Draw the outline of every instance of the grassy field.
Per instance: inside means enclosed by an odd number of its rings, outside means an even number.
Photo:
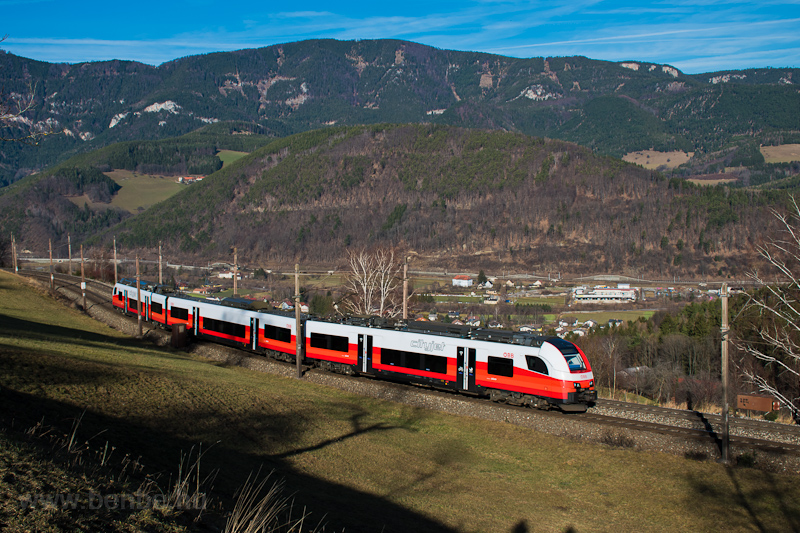
[[[634,321],[641,317],[648,318],[652,317],[655,312],[651,310],[610,311],[579,311],[574,308],[563,313],[564,316],[576,317],[582,323],[590,319],[595,321],[599,324],[607,324],[610,319],[615,319],[627,321]]]
[[[249,473],[262,468],[284,478],[297,503],[311,512],[313,525],[324,517],[328,531],[509,531],[790,531],[800,529],[800,502],[796,475],[776,474],[624,448],[584,443],[510,425],[448,415],[355,395],[293,379],[258,373],[197,358],[182,352],[156,348],[109,329],[35,291],[8,274],[0,272],[0,357],[2,434],[26,443],[25,430],[34,426],[53,428],[49,435],[69,436],[81,416],[74,440],[95,454],[112,446],[114,458],[135,458],[142,471],[163,480],[175,475],[181,456],[203,443],[202,471],[218,471],[211,492],[220,514]],[[63,479],[75,473],[65,467],[39,468],[27,475],[0,454],[0,494],[9,502],[27,493],[63,490]],[[16,511],[14,506],[0,505],[0,522],[13,531],[87,528],[68,512]],[[119,529],[175,530],[170,524],[153,526],[148,516],[118,515]]]
[[[800,144],[785,144],[787,145],[775,146],[762,146],[761,151],[766,163],[780,163],[796,161],[800,161]]]
[[[705,186],[714,186],[722,184],[733,183],[738,181],[738,178],[725,178],[721,179],[687,179],[696,185]]]
[[[106,174],[122,187],[112,200],[111,205],[128,211],[135,214],[170,197],[187,186],[176,182],[174,177],[155,176],[140,174],[125,170],[114,170]],[[73,197],[69,198],[72,202],[81,207],[86,203],[91,208],[106,208],[109,204],[93,204],[85,195],[80,197]]]
[[[687,153],[681,151],[661,152],[650,150],[642,150],[644,151],[631,152],[622,157],[624,161],[640,165],[648,169],[655,169],[661,166],[665,166],[668,168],[676,168],[690,160],[694,153],[692,152]]]
[[[230,150],[220,150],[217,155],[223,164],[223,168],[229,164],[232,163],[248,154],[247,152],[241,152]]]
[[[113,200],[111,204],[134,213],[140,211],[167,199],[187,186],[176,182],[174,177],[153,176],[140,174],[125,170],[115,170],[106,174],[122,187]]]

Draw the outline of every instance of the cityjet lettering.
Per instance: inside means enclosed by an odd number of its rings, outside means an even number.
[[[427,341],[420,339],[416,340],[410,342],[411,348],[418,348],[422,349],[426,351],[445,351],[445,343],[438,343],[434,341]]]

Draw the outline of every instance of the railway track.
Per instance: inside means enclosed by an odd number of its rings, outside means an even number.
[[[700,426],[699,429],[713,429],[720,432],[723,424],[723,417],[719,415],[690,410],[683,410],[604,399],[597,401],[597,409],[618,411],[636,416],[655,416],[672,419],[678,423],[685,422],[690,427]],[[734,416],[729,418],[729,427],[732,435],[739,434],[764,432],[774,436],[778,440],[791,444],[800,444],[800,426],[783,424]]]
[[[443,391],[382,381],[367,377],[351,377],[308,369],[305,374],[308,379],[348,390],[359,389],[355,392],[453,413],[512,423],[544,430],[551,433],[567,435],[571,432],[559,428],[575,426],[579,435],[594,433],[599,441],[615,444],[608,436],[613,434],[619,445],[640,446],[635,436],[628,441],[618,436],[633,432],[639,435],[657,436],[676,441],[698,444],[710,450],[708,457],[718,456],[721,449],[722,417],[718,415],[601,399],[596,406],[585,413],[566,414],[556,411],[541,411],[523,407],[492,403],[486,400]],[[800,427],[738,418],[730,418],[730,444],[732,448],[788,457],[800,458]],[[117,317],[123,318],[112,306],[110,295],[113,285],[93,280],[87,280],[87,312],[97,306]],[[80,280],[64,274],[54,274],[56,292],[77,304],[82,303]],[[243,351],[210,343],[197,342],[212,351],[226,352],[235,351],[235,359],[265,361],[263,357],[253,354],[243,359]],[[49,285],[50,272],[25,271],[20,273]],[[280,373],[295,374],[295,365],[269,360],[269,365],[284,369]],[[587,431],[589,425],[595,426],[600,431]],[[125,317],[129,324],[136,322],[134,318]]]

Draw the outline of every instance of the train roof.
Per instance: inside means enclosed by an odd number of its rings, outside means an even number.
[[[545,342],[553,344],[558,348],[572,346],[570,342],[554,336],[539,336],[528,333],[521,333],[512,331],[489,329],[472,326],[422,321],[394,321],[374,316],[349,316],[334,322],[384,329],[389,329],[429,334],[441,336],[488,341],[493,342],[539,347]]]
[[[136,287],[137,283],[136,279],[132,278],[121,278],[118,282],[119,284],[128,285],[126,286]],[[140,280],[139,285],[141,289],[147,290],[147,287],[151,286],[150,282],[144,280]]]

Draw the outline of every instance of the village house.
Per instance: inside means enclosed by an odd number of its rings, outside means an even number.
[[[178,183],[186,184],[190,184],[198,182],[203,180],[205,176],[182,176],[177,179]]]
[[[452,280],[452,286],[457,287],[470,287],[473,285],[473,281],[471,277],[467,275],[456,275]]]

